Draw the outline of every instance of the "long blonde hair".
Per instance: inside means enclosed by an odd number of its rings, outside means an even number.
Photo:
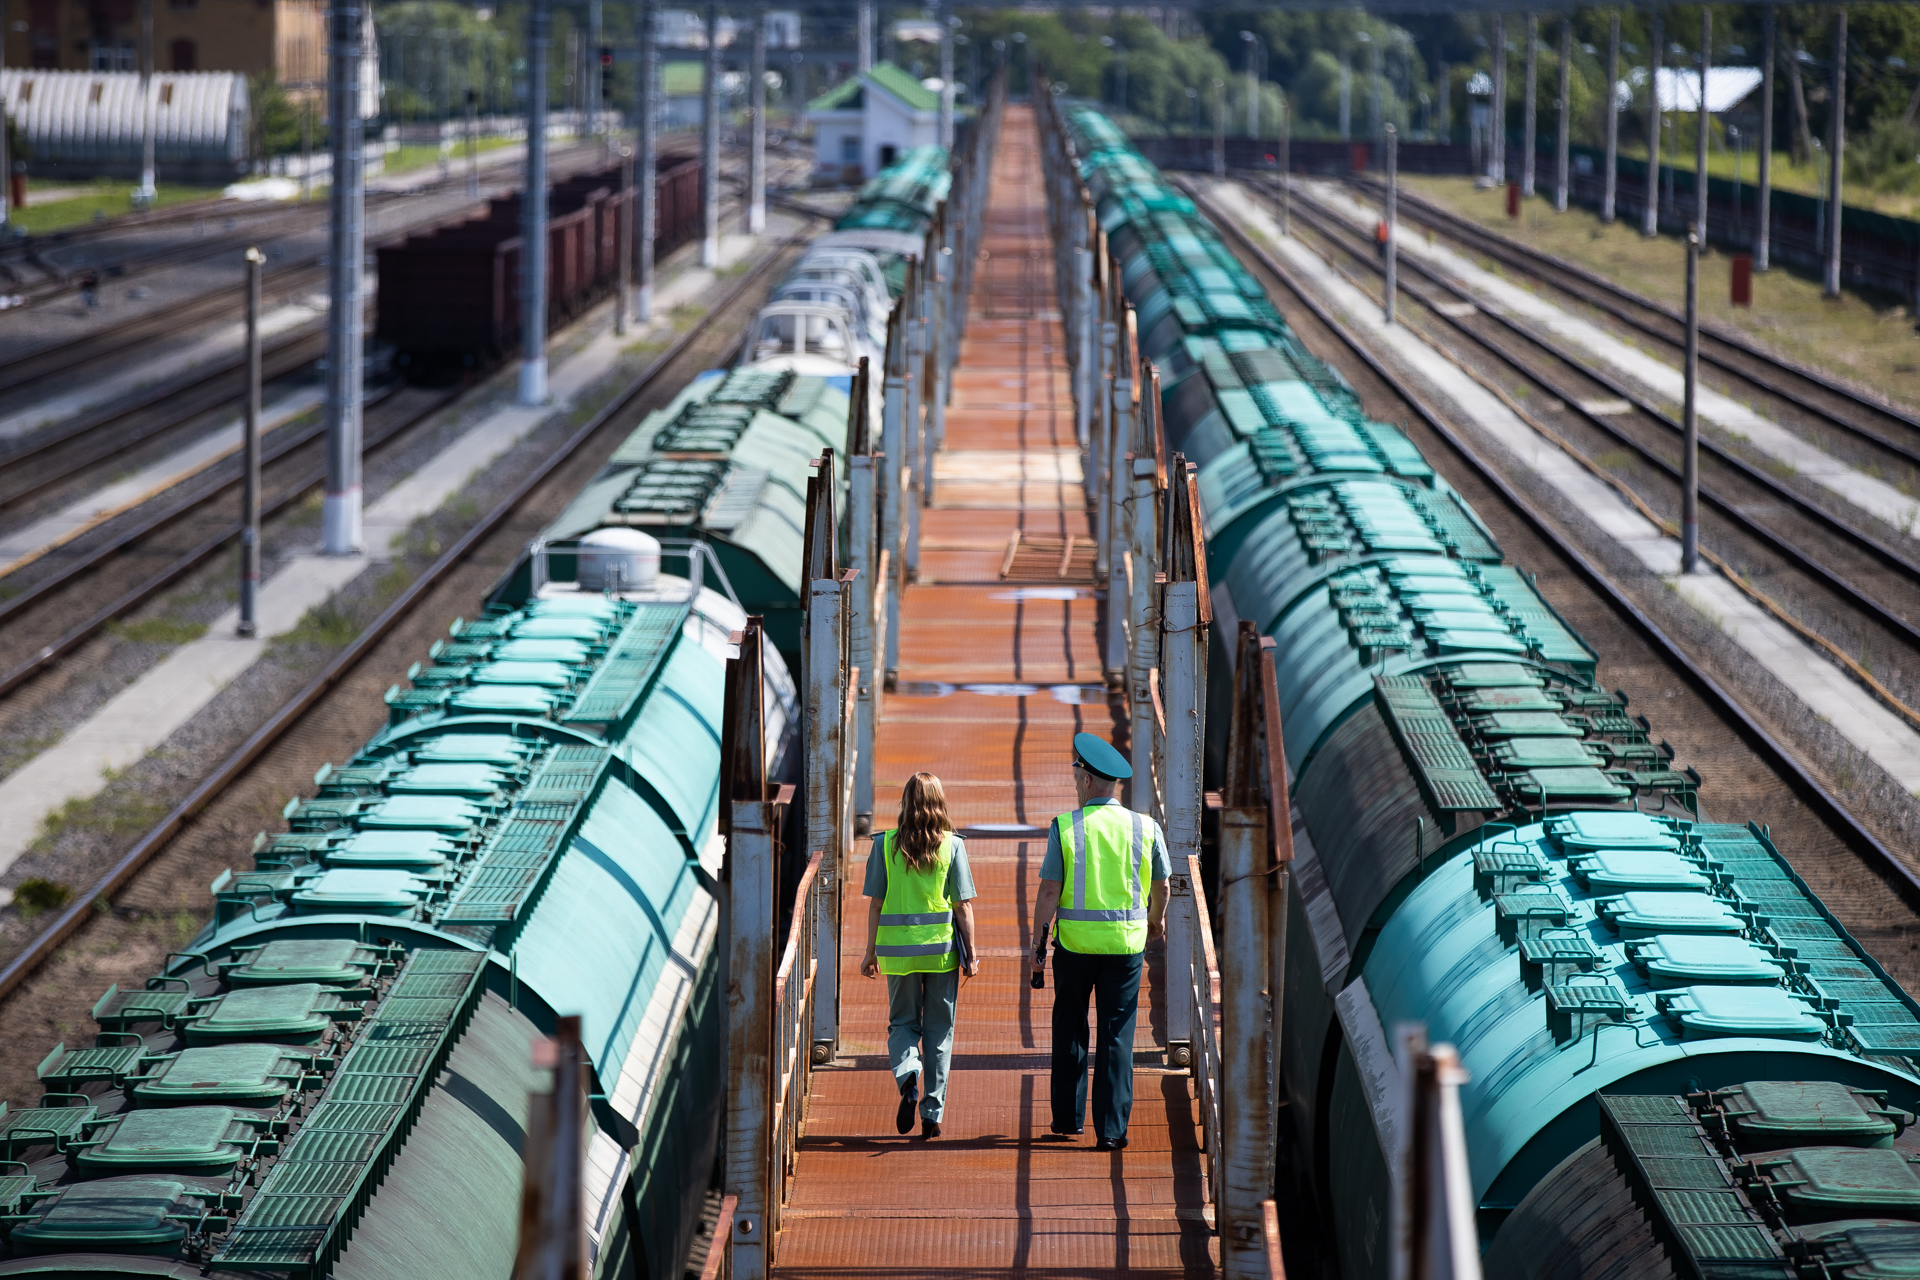
[[[933,865],[943,837],[953,830],[942,785],[937,776],[924,771],[915,773],[903,787],[895,838],[895,847],[910,868],[923,870]]]

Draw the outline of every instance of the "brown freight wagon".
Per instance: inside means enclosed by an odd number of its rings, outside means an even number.
[[[485,214],[379,249],[376,339],[392,344],[397,364],[413,379],[428,380],[488,368],[517,351],[521,327],[521,204],[519,193],[491,201]],[[548,323],[555,326],[581,313],[617,283],[620,221],[633,203],[620,189],[621,171],[614,167],[578,175],[554,184],[549,190]],[[664,156],[658,173],[656,255],[663,255],[700,233],[698,158]]]

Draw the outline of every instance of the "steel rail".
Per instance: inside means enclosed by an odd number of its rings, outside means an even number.
[[[159,593],[218,552],[241,533],[241,526],[236,523],[192,548],[1,676],[0,699],[4,697],[112,622]],[[88,552],[83,559],[0,605],[0,619],[92,570],[129,545],[161,529],[233,489],[240,481],[236,476],[198,494],[187,497]],[[364,442],[369,451],[408,431],[457,400],[461,392],[456,389],[409,416],[391,424]],[[295,483],[261,504],[261,518],[275,516],[325,481],[326,468],[313,467]],[[268,463],[324,434],[324,425],[277,447],[261,461]]]
[[[754,285],[786,261],[796,239],[775,244],[764,260],[741,278],[693,326],[677,337],[655,360],[569,436],[390,603],[361,634],[335,655],[315,678],[276,711],[159,822],[140,838],[85,895],[81,895],[0,971],[0,1000],[11,994],[82,925],[99,904],[118,891],[225,788],[255,762],[364,659],[399,622],[488,536],[511,516],[533,491],[640,395]]]
[[[1735,727],[1759,756],[1799,792],[1811,808],[1913,907],[1920,910],[1920,876],[1905,865],[1819,782],[1787,747],[1774,738],[1738,701],[1517,490],[1393,372],[1343,323],[1335,318],[1310,292],[1190,183],[1178,181],[1200,208],[1248,255],[1299,298],[1303,305],[1411,408],[1475,474],[1515,510],[1529,526],[1691,683],[1706,701]]]
[[[1730,523],[1920,650],[1920,628],[1866,593],[1861,588],[1749,516],[1739,505],[1702,483],[1699,495]],[[1464,318],[1449,315],[1420,290],[1401,284],[1401,291],[1420,303],[1445,324],[1536,384],[1558,395],[1569,410],[1679,484],[1682,471],[1556,384],[1556,378],[1470,328]],[[1920,565],[1861,530],[1782,486],[1769,475],[1704,438],[1701,447],[1742,476],[1808,514],[1816,522],[1894,568],[1920,587]],[[1476,306],[1476,313],[1483,315],[1634,406],[1643,414],[1677,435],[1682,427],[1628,387],[1581,364],[1576,357],[1503,316]],[[1337,223],[1331,230],[1305,199],[1296,206],[1302,220],[1350,256],[1374,266],[1370,256],[1354,249]],[[1414,262],[1412,269],[1463,299],[1470,295]]]
[[[1401,210],[1412,209],[1415,221],[1425,221],[1460,239],[1476,241],[1485,251],[1511,265],[1527,269],[1543,266],[1570,276],[1583,285],[1603,291],[1623,303],[1658,315],[1671,324],[1684,326],[1684,317],[1661,303],[1637,293],[1595,272],[1482,227],[1403,189],[1399,196]],[[1710,323],[1701,323],[1701,334],[1751,359],[1761,361],[1861,407],[1920,431],[1920,415],[1880,400],[1827,374],[1753,345],[1739,335]],[[1893,441],[1868,427],[1837,417],[1833,411],[1761,374],[1729,363],[1703,346],[1701,357],[1717,367],[1827,421],[1831,425],[1869,441],[1920,465],[1920,451]],[[1680,346],[1683,340],[1625,311],[1618,304],[1575,293],[1579,300],[1596,307],[1633,328],[1671,346]],[[1355,184],[1376,191],[1377,184],[1362,181]]]

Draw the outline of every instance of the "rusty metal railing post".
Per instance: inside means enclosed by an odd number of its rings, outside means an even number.
[[[871,370],[868,357],[861,357],[849,413],[849,501],[848,526],[851,568],[854,573],[848,641],[851,665],[856,672],[852,817],[854,833],[863,834],[870,828],[873,795],[872,752],[882,686],[877,676],[877,651],[884,650],[884,583],[877,570],[885,555],[876,503],[880,458],[872,453],[869,416]]]
[[[1265,1154],[1268,1123],[1267,1034],[1269,1019],[1267,984],[1269,905],[1263,874],[1269,844],[1266,807],[1257,804],[1223,808],[1219,836],[1220,899],[1222,912],[1221,999],[1221,1160],[1223,1167],[1219,1229],[1225,1275],[1231,1278],[1265,1275],[1260,1204],[1271,1195],[1272,1181]]]
[[[1127,661],[1126,636],[1131,596],[1128,558],[1131,542],[1128,503],[1137,404],[1133,391],[1135,361],[1133,311],[1123,300],[1116,305],[1115,347],[1108,390],[1109,406],[1106,481],[1102,502],[1107,512],[1107,630],[1104,639],[1103,667],[1110,688],[1125,680]],[[1109,264],[1113,279],[1118,280],[1118,263]]]
[[[918,578],[922,514],[927,495],[921,416],[921,383],[924,366],[924,327],[921,319],[919,278],[923,264],[913,259],[908,266],[906,287],[903,292],[906,365],[903,374],[903,445],[907,470],[905,571],[908,582]]]
[[[1157,372],[1144,364],[1131,382],[1133,403],[1129,416],[1133,425],[1127,501],[1130,563],[1129,636],[1126,660],[1131,722],[1131,762],[1134,773],[1134,806],[1164,820],[1164,810],[1153,798],[1164,795],[1165,774],[1157,768],[1162,727],[1154,693],[1155,673],[1160,658],[1157,575],[1162,570],[1157,522],[1160,490],[1165,486],[1163,462],[1157,455]]]
[[[1197,495],[1197,472],[1176,452],[1169,463],[1163,560],[1166,577],[1159,631],[1163,661],[1161,687],[1166,719],[1166,736],[1162,756],[1165,785],[1165,825],[1174,867],[1184,869],[1201,851],[1208,631],[1211,617]],[[1193,939],[1183,933],[1194,928],[1190,888],[1183,912],[1169,914],[1167,949],[1170,987],[1177,995],[1167,1006],[1169,1051],[1176,1066],[1191,1066],[1197,1011],[1191,992],[1195,959]],[[1148,380],[1157,397],[1157,373]]]
[[[581,1019],[577,1016],[558,1017],[554,1037],[535,1042],[533,1066],[552,1071],[552,1090],[535,1093],[530,1101],[524,1148],[525,1165],[518,1250],[512,1270],[513,1280],[584,1280],[590,1271],[584,1197],[588,1115],[588,1066],[581,1042]]]
[[[841,873],[845,853],[842,834],[846,818],[852,747],[846,736],[849,681],[847,621],[850,614],[851,577],[842,575],[837,562],[837,479],[833,452],[825,449],[808,484],[804,554],[808,583],[807,613],[803,638],[805,738],[805,812],[807,848],[823,853],[817,884],[823,902],[814,922],[813,953],[821,960],[812,1007],[810,1054],[814,1062],[830,1061],[836,1048],[839,1006],[838,961]]]
[[[1451,1044],[1428,1045],[1423,1023],[1400,1023],[1393,1031],[1405,1123],[1395,1151],[1388,1153],[1392,1171],[1393,1195],[1389,1236],[1391,1280],[1481,1280],[1475,1196],[1471,1180],[1458,1092],[1469,1077]]]
[[[904,571],[904,548],[902,542],[903,508],[907,470],[903,428],[906,390],[904,347],[905,314],[903,302],[896,301],[889,318],[882,404],[879,509],[880,531],[876,569],[877,589],[884,590],[885,614],[883,643],[879,647],[884,674],[883,687],[891,688],[898,671],[898,639],[900,612],[900,578]]]

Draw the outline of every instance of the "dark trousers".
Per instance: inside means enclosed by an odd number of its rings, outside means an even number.
[[[1055,991],[1052,1018],[1051,1091],[1052,1129],[1057,1132],[1080,1132],[1087,1112],[1088,1001],[1093,998],[1097,1034],[1093,1073],[1093,1125],[1096,1138],[1112,1140],[1126,1136],[1133,1094],[1133,1043],[1143,958],[1141,954],[1080,954],[1056,946],[1053,959]]]

